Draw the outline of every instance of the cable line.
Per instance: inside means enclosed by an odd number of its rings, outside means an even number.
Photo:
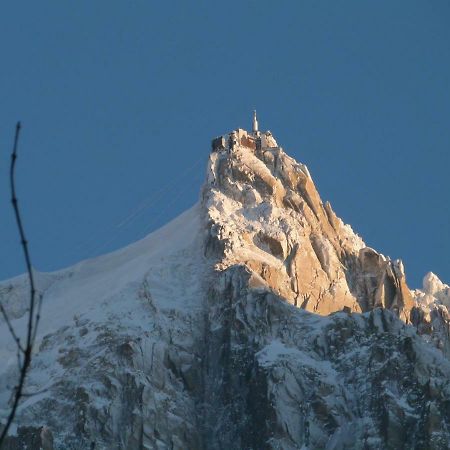
[[[77,245],[76,249],[84,249],[89,255],[94,254],[106,247],[117,239],[122,231],[127,227],[134,223],[148,211],[158,204],[167,194],[170,190],[182,184],[181,182],[196,168],[205,160],[205,155],[201,155],[193,164],[187,167],[178,175],[173,178],[138,204],[131,212],[110,226],[105,234],[111,237],[107,237],[102,244],[95,246],[96,242],[98,242],[98,238],[91,233],[91,237],[82,243]],[[172,201],[170,205],[174,203]]]

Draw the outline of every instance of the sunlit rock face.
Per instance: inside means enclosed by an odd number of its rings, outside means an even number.
[[[237,263],[244,264],[262,279],[268,287],[296,306],[322,315],[341,310],[345,308],[355,312],[368,311],[376,307],[390,309],[407,321],[413,301],[405,280],[403,265],[400,261],[391,261],[367,246],[333,211],[330,204],[322,202],[306,166],[289,157],[270,135],[263,133],[253,138],[261,143],[253,148],[243,130],[238,130],[242,136],[235,145],[215,151],[211,155],[208,169],[209,177],[204,189],[204,199],[211,225],[211,239],[217,238],[221,243],[218,267],[223,269]]]
[[[37,274],[37,286],[44,299],[43,317],[26,391],[34,394],[22,402],[16,425],[5,445],[8,450],[37,449],[175,449],[179,450],[298,449],[450,449],[450,376],[448,324],[449,288],[431,273],[425,277],[423,290],[409,291],[402,261],[393,261],[369,247],[321,200],[306,166],[288,157],[269,131],[249,133],[240,129],[214,140],[199,203],[163,228],[131,246],[53,274]],[[0,323],[0,353],[5,364],[0,367],[0,407],[3,418],[8,410],[8,398],[16,376],[14,346],[4,323]],[[23,331],[27,299],[26,278],[20,277],[0,284],[0,297],[16,328]]]

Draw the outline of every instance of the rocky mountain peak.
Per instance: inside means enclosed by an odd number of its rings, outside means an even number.
[[[406,283],[402,261],[392,261],[365,245],[362,239],[335,214],[329,202],[322,202],[307,167],[288,156],[278,144],[271,132],[247,132],[241,128],[213,140],[209,162],[207,182],[204,188],[203,196],[211,226],[209,248],[222,249],[217,256],[221,269],[236,264],[244,264],[253,274],[253,283],[262,284],[297,306],[316,313],[325,314],[344,309],[350,311],[367,311],[377,307],[389,308],[408,322],[413,300]]]
[[[432,272],[428,272],[425,276],[423,280],[423,292],[428,295],[434,296],[436,298],[440,300],[448,306],[450,306],[450,287],[439,279],[437,275]]]
[[[321,449],[332,450],[438,450],[450,448],[449,391],[450,367],[449,287],[431,273],[425,277],[423,290],[409,291],[403,265],[369,247],[321,200],[307,167],[287,155],[270,132],[260,132],[255,114],[252,133],[240,129],[214,139],[200,202],[165,226],[128,247],[51,274],[36,273],[37,289],[43,297],[42,318],[26,387],[27,396],[20,405],[15,426],[4,445],[6,450],[134,449],[189,450]],[[8,414],[11,389],[17,379],[16,351],[6,323],[0,321],[0,420]],[[27,280],[24,276],[0,283],[0,299],[19,334],[26,330]]]

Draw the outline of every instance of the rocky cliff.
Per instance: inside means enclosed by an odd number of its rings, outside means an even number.
[[[253,149],[243,144],[212,153],[210,160],[208,182],[205,187],[204,197],[213,237],[215,232],[219,237],[224,248],[219,255],[221,270],[241,262],[265,281],[265,285],[293,304],[309,311],[324,315],[347,308],[354,312],[365,312],[377,307],[389,309],[399,314],[406,323],[409,319],[409,312],[413,305],[413,299],[405,281],[404,267],[400,261],[391,261],[371,248],[367,248],[361,238],[339,219],[333,211],[330,204],[322,202],[306,166],[291,159],[269,134],[261,137],[261,145]]]
[[[279,147],[271,133],[236,131],[214,140],[200,202],[169,225],[124,249],[53,274],[37,274],[39,291],[44,297],[43,321],[27,384],[27,396],[20,409],[16,427],[6,443],[6,449],[236,449],[444,449],[450,448],[449,288],[430,273],[425,279],[423,290],[409,291],[402,261],[392,261],[370,248],[321,200],[306,166],[293,160]],[[18,330],[25,325],[26,280],[21,277],[0,284],[0,299],[10,313]],[[4,323],[0,327],[1,356],[5,363],[0,370],[0,407],[7,412],[8,395],[15,378],[15,352]]]

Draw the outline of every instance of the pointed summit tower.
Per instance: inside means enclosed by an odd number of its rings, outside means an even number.
[[[253,112],[253,123],[252,130],[254,134],[257,134],[259,130],[258,129],[258,123],[256,111],[255,109]]]

